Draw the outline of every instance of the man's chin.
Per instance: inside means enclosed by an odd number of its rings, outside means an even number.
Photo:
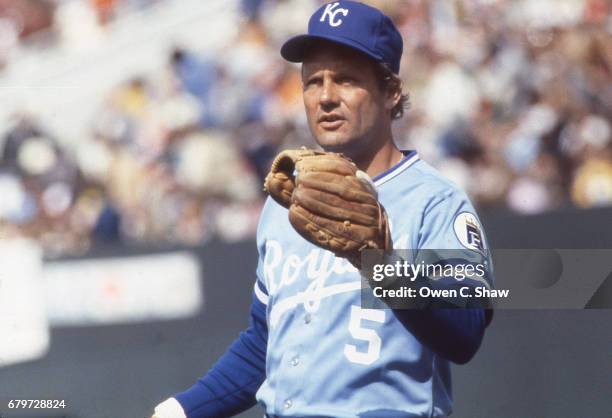
[[[329,138],[325,138],[321,139],[317,138],[317,142],[325,151],[330,152],[340,153],[356,162],[361,159],[365,151],[366,155],[371,145],[366,138],[360,137],[362,138],[353,138],[342,140],[330,141]]]
[[[338,152],[347,148],[351,146],[352,140],[344,136],[338,135],[324,135],[326,134],[316,137],[317,142],[324,150],[334,152]]]

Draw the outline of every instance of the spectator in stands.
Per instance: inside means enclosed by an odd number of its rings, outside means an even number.
[[[58,224],[70,231],[55,251],[83,250],[91,236],[139,242],[200,243],[214,236],[236,240],[253,232],[261,200],[259,184],[277,150],[308,142],[301,101],[299,69],[280,60],[275,43],[298,31],[319,0],[242,0],[244,20],[235,37],[215,58],[185,46],[171,50],[166,71],[132,77],[112,91],[95,117],[90,140],[83,140],[77,152],[63,152],[33,117],[23,118],[7,132],[2,150],[0,188],[8,197],[0,203],[0,231],[17,231],[50,242],[47,231],[58,237]],[[412,108],[394,128],[401,146],[418,148],[424,158],[469,191],[477,206],[533,214],[573,204],[582,207],[612,205],[612,125],[612,44],[610,3],[599,0],[579,0],[562,11],[555,2],[469,1],[430,2],[423,0],[392,2],[368,0],[383,8],[397,23],[406,41],[402,77],[410,91]],[[239,181],[219,190],[218,170]],[[41,172],[54,174],[42,182]]]

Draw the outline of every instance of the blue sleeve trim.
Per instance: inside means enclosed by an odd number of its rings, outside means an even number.
[[[269,298],[267,290],[263,284],[258,280],[255,282],[254,289],[254,294],[258,300],[258,301],[267,306],[269,302]]]

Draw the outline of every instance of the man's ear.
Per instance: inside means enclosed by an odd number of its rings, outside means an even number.
[[[385,96],[385,107],[388,111],[392,109],[400,102],[402,95],[403,83],[399,78],[397,84],[395,84],[386,89]]]

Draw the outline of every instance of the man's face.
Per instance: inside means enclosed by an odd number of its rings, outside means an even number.
[[[326,150],[347,152],[355,147],[361,148],[373,139],[386,119],[389,119],[387,108],[390,102],[379,86],[373,63],[366,57],[350,49],[327,43],[322,43],[311,49],[304,60],[302,68],[303,95],[309,127],[317,142]]]

